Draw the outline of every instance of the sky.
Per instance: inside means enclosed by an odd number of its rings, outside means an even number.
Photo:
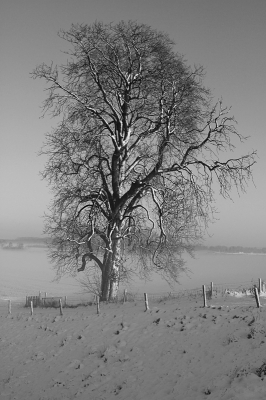
[[[204,84],[212,91],[214,102],[222,98],[224,105],[232,107],[232,113],[238,122],[237,128],[240,133],[249,137],[248,141],[237,147],[237,155],[258,149],[258,159],[253,171],[254,183],[250,183],[246,193],[240,196],[232,191],[232,202],[216,195],[217,221],[209,226],[206,245],[266,246],[266,138],[265,134],[266,56],[266,0],[260,0],[74,0],[2,0],[0,7],[0,82],[1,86],[0,103],[0,238],[15,238],[21,236],[41,236],[43,232],[43,216],[53,198],[46,182],[42,180],[39,173],[44,168],[45,158],[38,155],[46,134],[58,123],[48,115],[42,118],[42,103],[46,97],[44,81],[30,79],[30,72],[42,62],[60,64],[66,60],[63,50],[67,50],[66,43],[56,35],[60,29],[68,30],[73,22],[91,24],[97,20],[105,23],[132,20],[147,24],[153,28],[168,33],[176,43],[175,50],[183,55],[189,65],[203,65],[206,72]]]

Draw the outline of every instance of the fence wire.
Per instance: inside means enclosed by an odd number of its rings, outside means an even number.
[[[254,287],[259,288],[259,280],[255,281],[249,281],[234,283],[209,283],[205,285],[206,293],[207,306],[252,306],[256,307]],[[57,296],[49,297],[43,292],[37,294],[30,294],[24,298],[5,297],[0,298],[0,314],[9,313],[11,305],[11,310],[21,310],[31,306],[28,298],[41,296],[43,300],[37,305],[40,307],[50,307],[59,308],[59,299],[61,299],[63,307],[73,307],[93,305],[97,303],[95,294],[82,292],[66,296]],[[203,303],[203,287],[198,288],[155,293],[147,293],[149,302],[156,303],[163,301],[172,300],[178,303],[185,302],[191,300],[196,300]],[[120,290],[114,302],[135,302],[144,301],[144,293],[125,291]],[[266,306],[266,284],[264,280],[260,280],[260,284],[263,289],[260,293],[260,306]]]

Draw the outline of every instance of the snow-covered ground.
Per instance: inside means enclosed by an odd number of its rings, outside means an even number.
[[[96,306],[65,308],[61,317],[58,309],[35,309],[32,317],[29,309],[13,306],[11,315],[7,315],[7,308],[0,307],[0,399],[35,400],[110,400],[114,399],[139,400],[177,400],[218,399],[225,400],[266,399],[266,363],[266,307],[256,308],[255,301],[248,304],[242,299],[229,298],[217,300],[214,307],[202,308],[202,299],[175,299],[150,303],[150,310],[145,311],[144,301],[113,304],[101,304],[100,315],[96,314]]]

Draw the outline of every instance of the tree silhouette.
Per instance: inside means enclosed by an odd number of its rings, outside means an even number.
[[[199,240],[212,217],[214,206],[214,182],[218,182],[221,195],[227,198],[233,186],[242,192],[251,176],[251,168],[255,161],[255,152],[236,158],[228,157],[228,152],[234,150],[234,139],[244,141],[244,137],[236,131],[234,118],[230,115],[230,111],[219,102],[212,106],[210,91],[203,86],[204,71],[202,67],[190,68],[179,54],[174,51],[174,44],[165,33],[158,32],[143,24],[123,21],[117,24],[73,25],[69,31],[61,31],[59,36],[71,45],[66,64],[59,67],[42,64],[33,71],[33,78],[43,78],[48,85],[48,96],[44,103],[44,112],[50,111],[54,117],[61,117],[61,123],[48,135],[41,153],[46,154],[48,160],[43,173],[54,193],[54,199],[46,219],[46,232],[53,238],[50,253],[59,277],[66,273],[75,274],[86,266],[99,269],[101,276],[101,299],[106,300],[116,296],[119,282],[127,277],[132,269],[147,275],[154,269],[170,281],[177,281],[179,273],[185,269],[182,253],[185,249],[190,252],[193,244]],[[136,264],[125,263],[125,258],[133,254]]]

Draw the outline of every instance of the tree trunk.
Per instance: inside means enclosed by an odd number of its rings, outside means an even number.
[[[121,251],[121,241],[119,233],[116,229],[112,238],[112,252],[108,249],[105,254],[102,272],[101,295],[101,300],[104,301],[114,300],[118,295],[120,272],[121,268],[120,268],[122,260],[121,257],[122,256]]]
[[[109,299],[110,283],[110,271],[111,261],[112,255],[109,250],[105,250],[102,272],[101,291],[101,301],[106,301]]]

